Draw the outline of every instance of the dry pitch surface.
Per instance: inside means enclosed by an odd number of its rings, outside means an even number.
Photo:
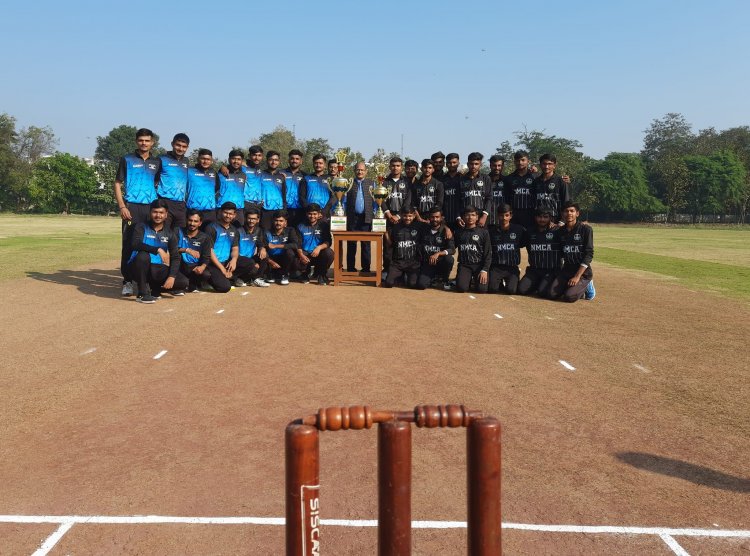
[[[117,263],[60,271],[0,284],[3,299],[0,428],[2,493],[0,554],[182,554],[280,554],[283,549],[283,430],[288,421],[326,406],[369,404],[377,408],[408,409],[419,403],[462,403],[498,417],[503,422],[503,541],[505,554],[750,554],[750,391],[748,385],[748,303],[682,288],[655,276],[597,266],[598,299],[569,305],[526,298],[375,289],[371,287],[299,285],[236,289],[227,295],[195,294],[146,306],[119,297]],[[349,520],[348,526],[329,525],[322,530],[325,554],[373,554],[377,530],[358,521],[376,518],[375,430],[321,434],[323,518]],[[414,520],[465,521],[464,436],[460,430],[414,430]],[[414,529],[414,554],[464,554],[465,528]],[[215,523],[144,523],[143,515],[264,519],[219,520]]]

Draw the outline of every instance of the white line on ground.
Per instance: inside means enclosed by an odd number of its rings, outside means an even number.
[[[545,318],[548,320],[556,320],[552,317],[546,316]]]
[[[244,292],[243,291],[242,296],[246,296],[250,293],[248,292]]]
[[[568,370],[571,371],[575,371],[576,369],[575,367],[566,361],[562,360],[559,360],[559,363]]]
[[[156,360],[157,360],[163,357],[169,351],[165,350],[163,350],[159,352],[152,358]]]
[[[44,541],[40,548],[35,551],[31,556],[46,556],[49,552],[70,529],[75,524],[72,522],[64,522]]]
[[[499,319],[503,319],[503,318],[500,314],[496,313],[495,312],[494,316]]]
[[[221,310],[216,311],[216,314],[220,314],[224,313],[224,309],[219,309]]]
[[[467,296],[471,299],[476,299],[476,297],[472,295]]]
[[[81,355],[85,355],[90,354],[95,352],[97,348],[93,347],[91,348],[89,348],[82,352]]]
[[[164,310],[165,313],[172,312],[174,311],[174,308],[169,308]]]
[[[651,371],[647,368],[646,367],[639,364],[633,364],[633,367],[645,373],[650,373]]]
[[[37,524],[44,523],[73,525],[78,524],[229,524],[270,525],[281,526],[285,524],[284,517],[200,517],[148,515],[140,516],[87,516],[83,515],[61,516],[26,515],[0,515],[0,523],[14,523]],[[528,524],[503,522],[501,526],[505,529],[565,533],[652,535],[728,538],[750,538],[750,530],[726,530],[683,528],[596,525],[597,526],[576,525]],[[467,528],[466,521],[412,521],[412,528],[435,529]],[[322,525],[349,527],[377,527],[377,520],[323,519]]]
[[[677,556],[690,556],[688,552],[684,550],[676,540],[671,536],[662,532],[659,536],[667,545]]]
[[[509,299],[515,301],[517,300],[513,297],[511,296],[510,296],[509,295]]]

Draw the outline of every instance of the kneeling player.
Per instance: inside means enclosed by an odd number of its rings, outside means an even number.
[[[161,290],[173,290],[175,295],[184,295],[184,290],[187,286],[187,279],[179,273],[180,259],[177,244],[177,237],[165,225],[168,213],[168,205],[164,199],[157,199],[150,204],[150,217],[148,222],[136,224],[132,239],[132,252],[128,262],[128,271],[137,284],[138,290],[138,301],[142,303],[154,303],[160,296]]]
[[[574,302],[583,297],[586,289],[593,276],[591,265],[594,253],[593,240],[593,231],[590,226],[579,222],[580,208],[576,203],[568,202],[563,204],[562,216],[564,225],[560,230],[560,241],[563,259],[563,267],[551,285],[549,295],[552,299],[562,298],[565,302]]]
[[[273,213],[272,229],[266,231],[267,242],[269,257],[268,264],[272,274],[267,281],[272,283],[279,279],[280,285],[289,285],[289,273],[297,269],[296,256],[299,240],[297,232],[294,228],[287,228],[287,214],[285,210],[278,210]]]
[[[424,226],[421,233],[422,261],[417,285],[417,289],[427,289],[436,278],[442,280],[444,288],[449,288],[448,281],[454,262],[453,254],[455,250],[453,234],[448,226],[444,223],[441,208],[436,205],[429,210],[429,226]]]
[[[297,227],[300,237],[300,243],[297,247],[298,266],[300,266],[306,281],[309,267],[315,268],[313,276],[319,285],[328,285],[327,272],[333,262],[334,256],[331,246],[332,240],[329,225],[322,221],[322,209],[317,203],[310,203],[306,209],[307,223],[300,223]]]
[[[546,207],[536,209],[535,218],[535,227],[527,232],[527,249],[529,265],[518,286],[518,293],[522,295],[538,294],[546,297],[551,284],[561,267],[561,257],[558,230],[552,226],[552,210]]]
[[[398,279],[403,275],[405,284],[411,288],[416,287],[420,268],[421,257],[420,238],[423,225],[415,221],[417,213],[415,208],[405,206],[400,209],[400,219],[386,234],[386,240],[391,252],[391,264],[386,278],[382,285],[389,288],[393,287]]]
[[[178,249],[181,256],[180,267],[180,273],[188,279],[188,291],[195,291],[208,281],[210,274],[208,267],[211,257],[211,242],[209,238],[201,229],[202,221],[200,212],[195,209],[188,209],[186,216],[187,227],[178,229]]]
[[[455,241],[458,252],[459,265],[457,273],[455,291],[462,293],[468,291],[473,277],[478,292],[486,293],[488,289],[488,274],[492,259],[492,248],[489,233],[486,228],[479,228],[477,224],[479,217],[477,207],[467,206],[463,211],[462,219],[465,226],[456,230]]]
[[[250,203],[245,211],[245,224],[237,230],[239,234],[238,243],[239,254],[237,262],[237,267],[234,273],[234,286],[241,287],[251,284],[257,287],[266,287],[270,286],[263,279],[267,270],[267,254],[265,248],[265,235],[259,225],[261,212],[257,206]]]
[[[526,231],[523,226],[511,223],[512,213],[511,205],[506,204],[500,204],[497,209],[497,220],[500,224],[489,227],[490,236],[492,247],[492,265],[490,269],[489,292],[501,292],[512,295],[516,293],[519,280],[520,249],[526,244]]]
[[[213,222],[207,226],[205,231],[213,243],[211,256],[212,266],[210,273],[210,283],[214,290],[220,293],[226,293],[230,291],[232,285],[230,281],[234,276],[239,254],[238,241],[239,235],[237,230],[232,223],[236,217],[236,206],[232,201],[223,203],[219,210],[219,222]]]

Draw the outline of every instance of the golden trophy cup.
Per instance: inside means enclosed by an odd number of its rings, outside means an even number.
[[[331,215],[331,224],[330,229],[333,231],[346,231],[347,227],[347,221],[346,212],[342,201],[353,185],[353,180],[344,178],[342,174],[345,168],[345,164],[347,156],[346,151],[340,150],[335,154],[338,165],[338,173],[327,186],[337,200]]]
[[[374,216],[372,223],[372,231],[377,232],[386,232],[386,224],[385,215],[382,209],[382,205],[389,197],[392,191],[391,187],[382,185],[385,179],[384,173],[386,166],[380,163],[375,166],[376,172],[376,185],[370,187],[370,193],[378,208]]]

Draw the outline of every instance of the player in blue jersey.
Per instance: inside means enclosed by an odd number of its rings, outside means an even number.
[[[260,209],[256,206],[250,206],[245,213],[245,225],[238,228],[239,236],[238,243],[239,253],[234,283],[238,288],[250,284],[259,287],[266,287],[270,286],[263,279],[267,271],[266,235],[259,225],[260,219]]]
[[[142,127],[136,133],[136,141],[137,149],[121,158],[119,163],[114,185],[114,193],[122,221],[122,232],[121,273],[123,277],[122,295],[127,296],[134,295],[134,286],[128,267],[128,261],[130,257],[133,231],[136,224],[147,222],[150,217],[150,204],[157,198],[156,187],[161,162],[159,158],[151,156],[151,150],[154,144],[153,131]]]
[[[245,197],[244,206],[246,212],[252,206],[261,209],[263,203],[261,173],[262,175],[262,163],[264,156],[264,152],[262,147],[258,145],[253,145],[248,149],[247,165],[242,168],[246,174],[246,181],[244,193]]]
[[[311,204],[316,204],[321,207],[323,218],[327,220],[330,214],[330,209],[333,203],[333,197],[328,187],[330,179],[326,172],[326,158],[321,154],[315,154],[312,159],[313,167],[313,174],[307,175],[300,184],[299,196],[303,206],[305,208]]]
[[[300,196],[300,185],[304,177],[301,167],[303,160],[303,152],[297,149],[293,149],[288,154],[288,167],[281,171],[286,178],[285,187],[285,194],[286,208],[289,220],[289,225],[295,227],[303,221],[305,213]]]
[[[187,157],[185,156],[189,146],[189,137],[184,133],[179,133],[174,136],[171,144],[173,149],[160,157],[161,165],[157,190],[158,197],[167,201],[169,211],[167,225],[175,230],[184,227],[186,223],[186,199],[187,177],[189,162]]]
[[[168,213],[167,203],[162,199],[156,199],[149,204],[149,219],[134,226],[132,237],[131,252],[128,262],[129,271],[137,284],[138,292],[138,302],[151,304],[160,298],[161,290],[172,290],[175,295],[184,295],[184,291],[188,284],[188,279],[179,273],[180,261],[177,236],[165,225]]]
[[[285,210],[278,210],[273,215],[272,228],[266,231],[269,270],[271,275],[267,281],[274,283],[278,278],[280,285],[289,285],[289,274],[293,271],[301,269],[296,258],[299,239],[296,229],[287,226],[287,216]]]
[[[306,211],[307,223],[301,223],[297,226],[300,242],[297,246],[298,265],[303,272],[304,281],[307,282],[307,274],[310,267],[314,268],[313,277],[319,285],[328,285],[327,272],[333,262],[334,256],[331,246],[332,240],[329,224],[322,220],[321,207],[315,203],[308,205]]]
[[[269,150],[266,154],[266,161],[267,167],[266,171],[261,174],[263,201],[263,208],[261,218],[261,225],[266,230],[271,230],[276,211],[283,210],[286,208],[286,176],[279,170],[280,160],[280,155],[277,151]]]
[[[235,219],[234,226],[240,226],[244,221],[244,196],[246,180],[246,175],[242,167],[244,158],[243,152],[237,148],[230,151],[228,158],[229,166],[227,176],[220,172],[217,175],[217,183],[218,189],[217,206],[220,207],[226,203],[232,203],[236,208]]]
[[[225,293],[230,291],[232,285],[230,281],[234,276],[239,254],[239,234],[233,223],[236,218],[236,205],[231,202],[226,202],[219,208],[219,220],[204,228],[212,243],[210,278],[210,283],[214,290],[220,293]]]
[[[212,151],[202,147],[198,152],[198,160],[195,167],[188,168],[187,183],[187,195],[186,206],[188,210],[194,210],[200,213],[203,229],[216,220],[216,199],[217,187],[216,172],[212,169],[213,161]]]
[[[210,272],[208,268],[211,258],[211,241],[207,234],[201,231],[202,222],[200,214],[197,210],[189,209],[186,215],[186,227],[178,229],[178,249],[181,258],[180,267],[180,273],[188,279],[188,292],[196,291],[210,279]]]

